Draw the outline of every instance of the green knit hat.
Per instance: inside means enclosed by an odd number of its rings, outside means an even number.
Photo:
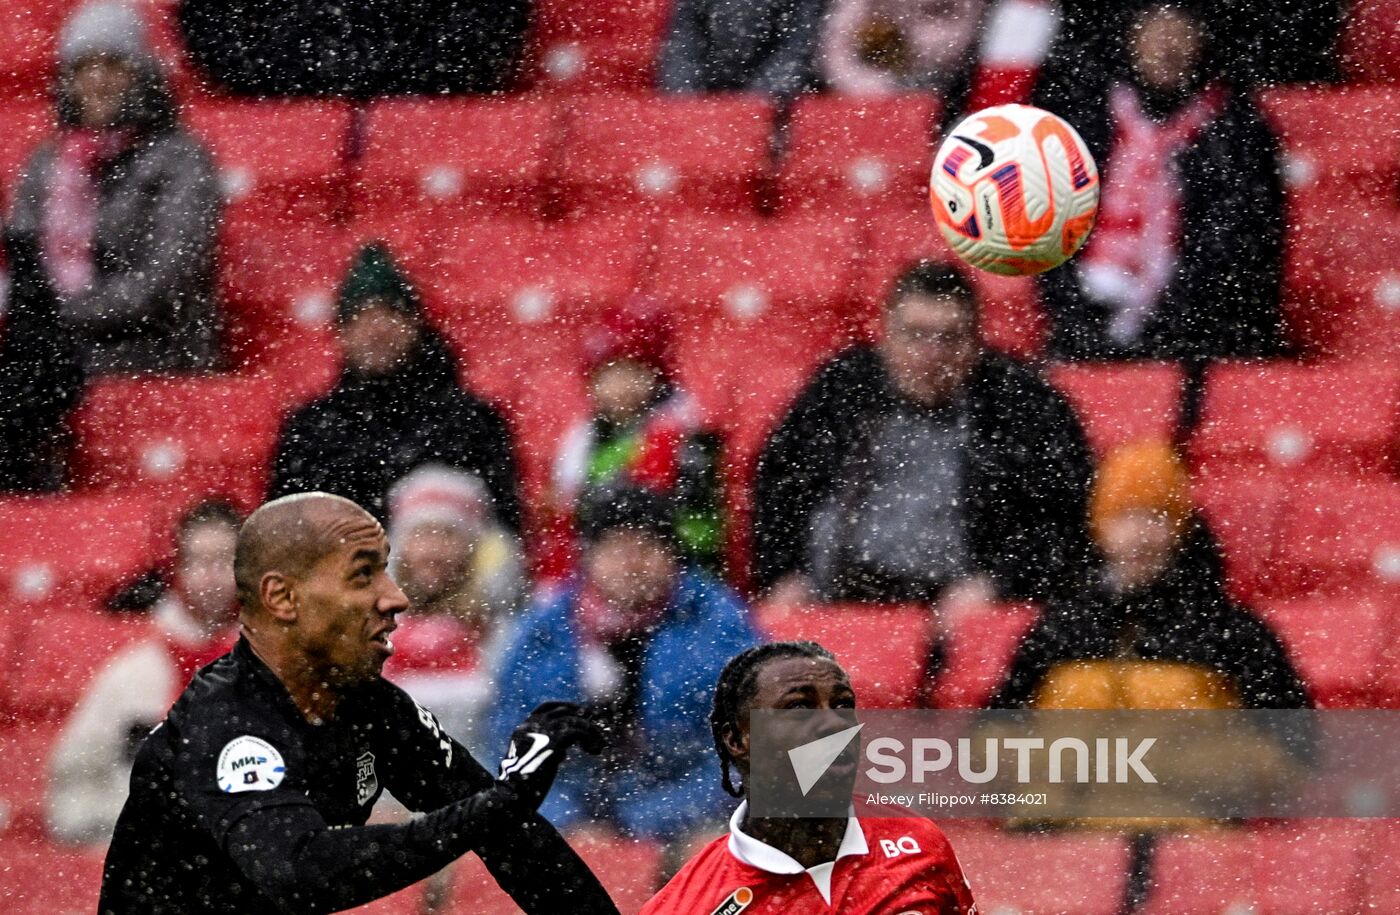
[[[420,301],[417,291],[399,268],[387,247],[381,242],[372,242],[361,249],[340,287],[337,306],[338,321],[342,324],[348,322],[370,304],[382,305],[409,317],[417,318],[421,314]]]

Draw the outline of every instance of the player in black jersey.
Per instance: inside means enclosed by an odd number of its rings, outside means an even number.
[[[466,852],[475,851],[503,887],[526,912],[616,912],[598,881],[537,810],[570,746],[597,752],[603,743],[600,730],[578,707],[563,703],[541,705],[515,733],[499,775],[494,778],[405,693],[379,676],[393,650],[390,634],[408,601],[386,574],[388,545],[380,525],[355,503],[318,492],[286,497],[264,505],[247,520],[239,535],[236,563],[243,635],[233,651],[202,670],[143,745],[135,762],[130,792],[106,858],[100,913],[198,913],[331,912],[364,904],[424,878]],[[374,803],[384,790],[423,816],[402,824],[365,826]]]

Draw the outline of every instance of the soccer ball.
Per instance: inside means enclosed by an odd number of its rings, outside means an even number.
[[[940,231],[956,253],[973,266],[1002,275],[1038,274],[1060,265],[1080,249],[1094,224],[1099,202],[1099,178],[1095,162],[1081,137],[1068,123],[1053,114],[1031,106],[1009,104],[984,109],[962,120],[946,137],[935,156],[930,183],[930,203]]]

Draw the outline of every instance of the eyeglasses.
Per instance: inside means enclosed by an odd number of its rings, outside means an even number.
[[[890,323],[888,330],[891,336],[907,344],[926,346],[937,346],[941,348],[953,348],[969,344],[975,339],[975,331],[971,326],[960,324],[954,328],[944,329],[932,329],[911,327],[899,321]]]

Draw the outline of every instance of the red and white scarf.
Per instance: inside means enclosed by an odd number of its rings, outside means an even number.
[[[63,298],[72,298],[91,287],[95,275],[94,240],[100,195],[98,176],[100,168],[121,152],[130,142],[130,131],[71,129],[63,132],[59,139],[44,209],[41,241],[44,262],[55,289]]]
[[[1135,340],[1156,308],[1177,264],[1181,225],[1181,181],[1177,166],[1178,155],[1194,143],[1203,129],[1220,113],[1225,95],[1219,87],[1208,88],[1161,123],[1145,114],[1137,93],[1128,85],[1117,85],[1108,99],[1115,134],[1106,167],[1106,184],[1095,230],[1076,267],[1086,295],[1111,309],[1109,335],[1122,344]]]

